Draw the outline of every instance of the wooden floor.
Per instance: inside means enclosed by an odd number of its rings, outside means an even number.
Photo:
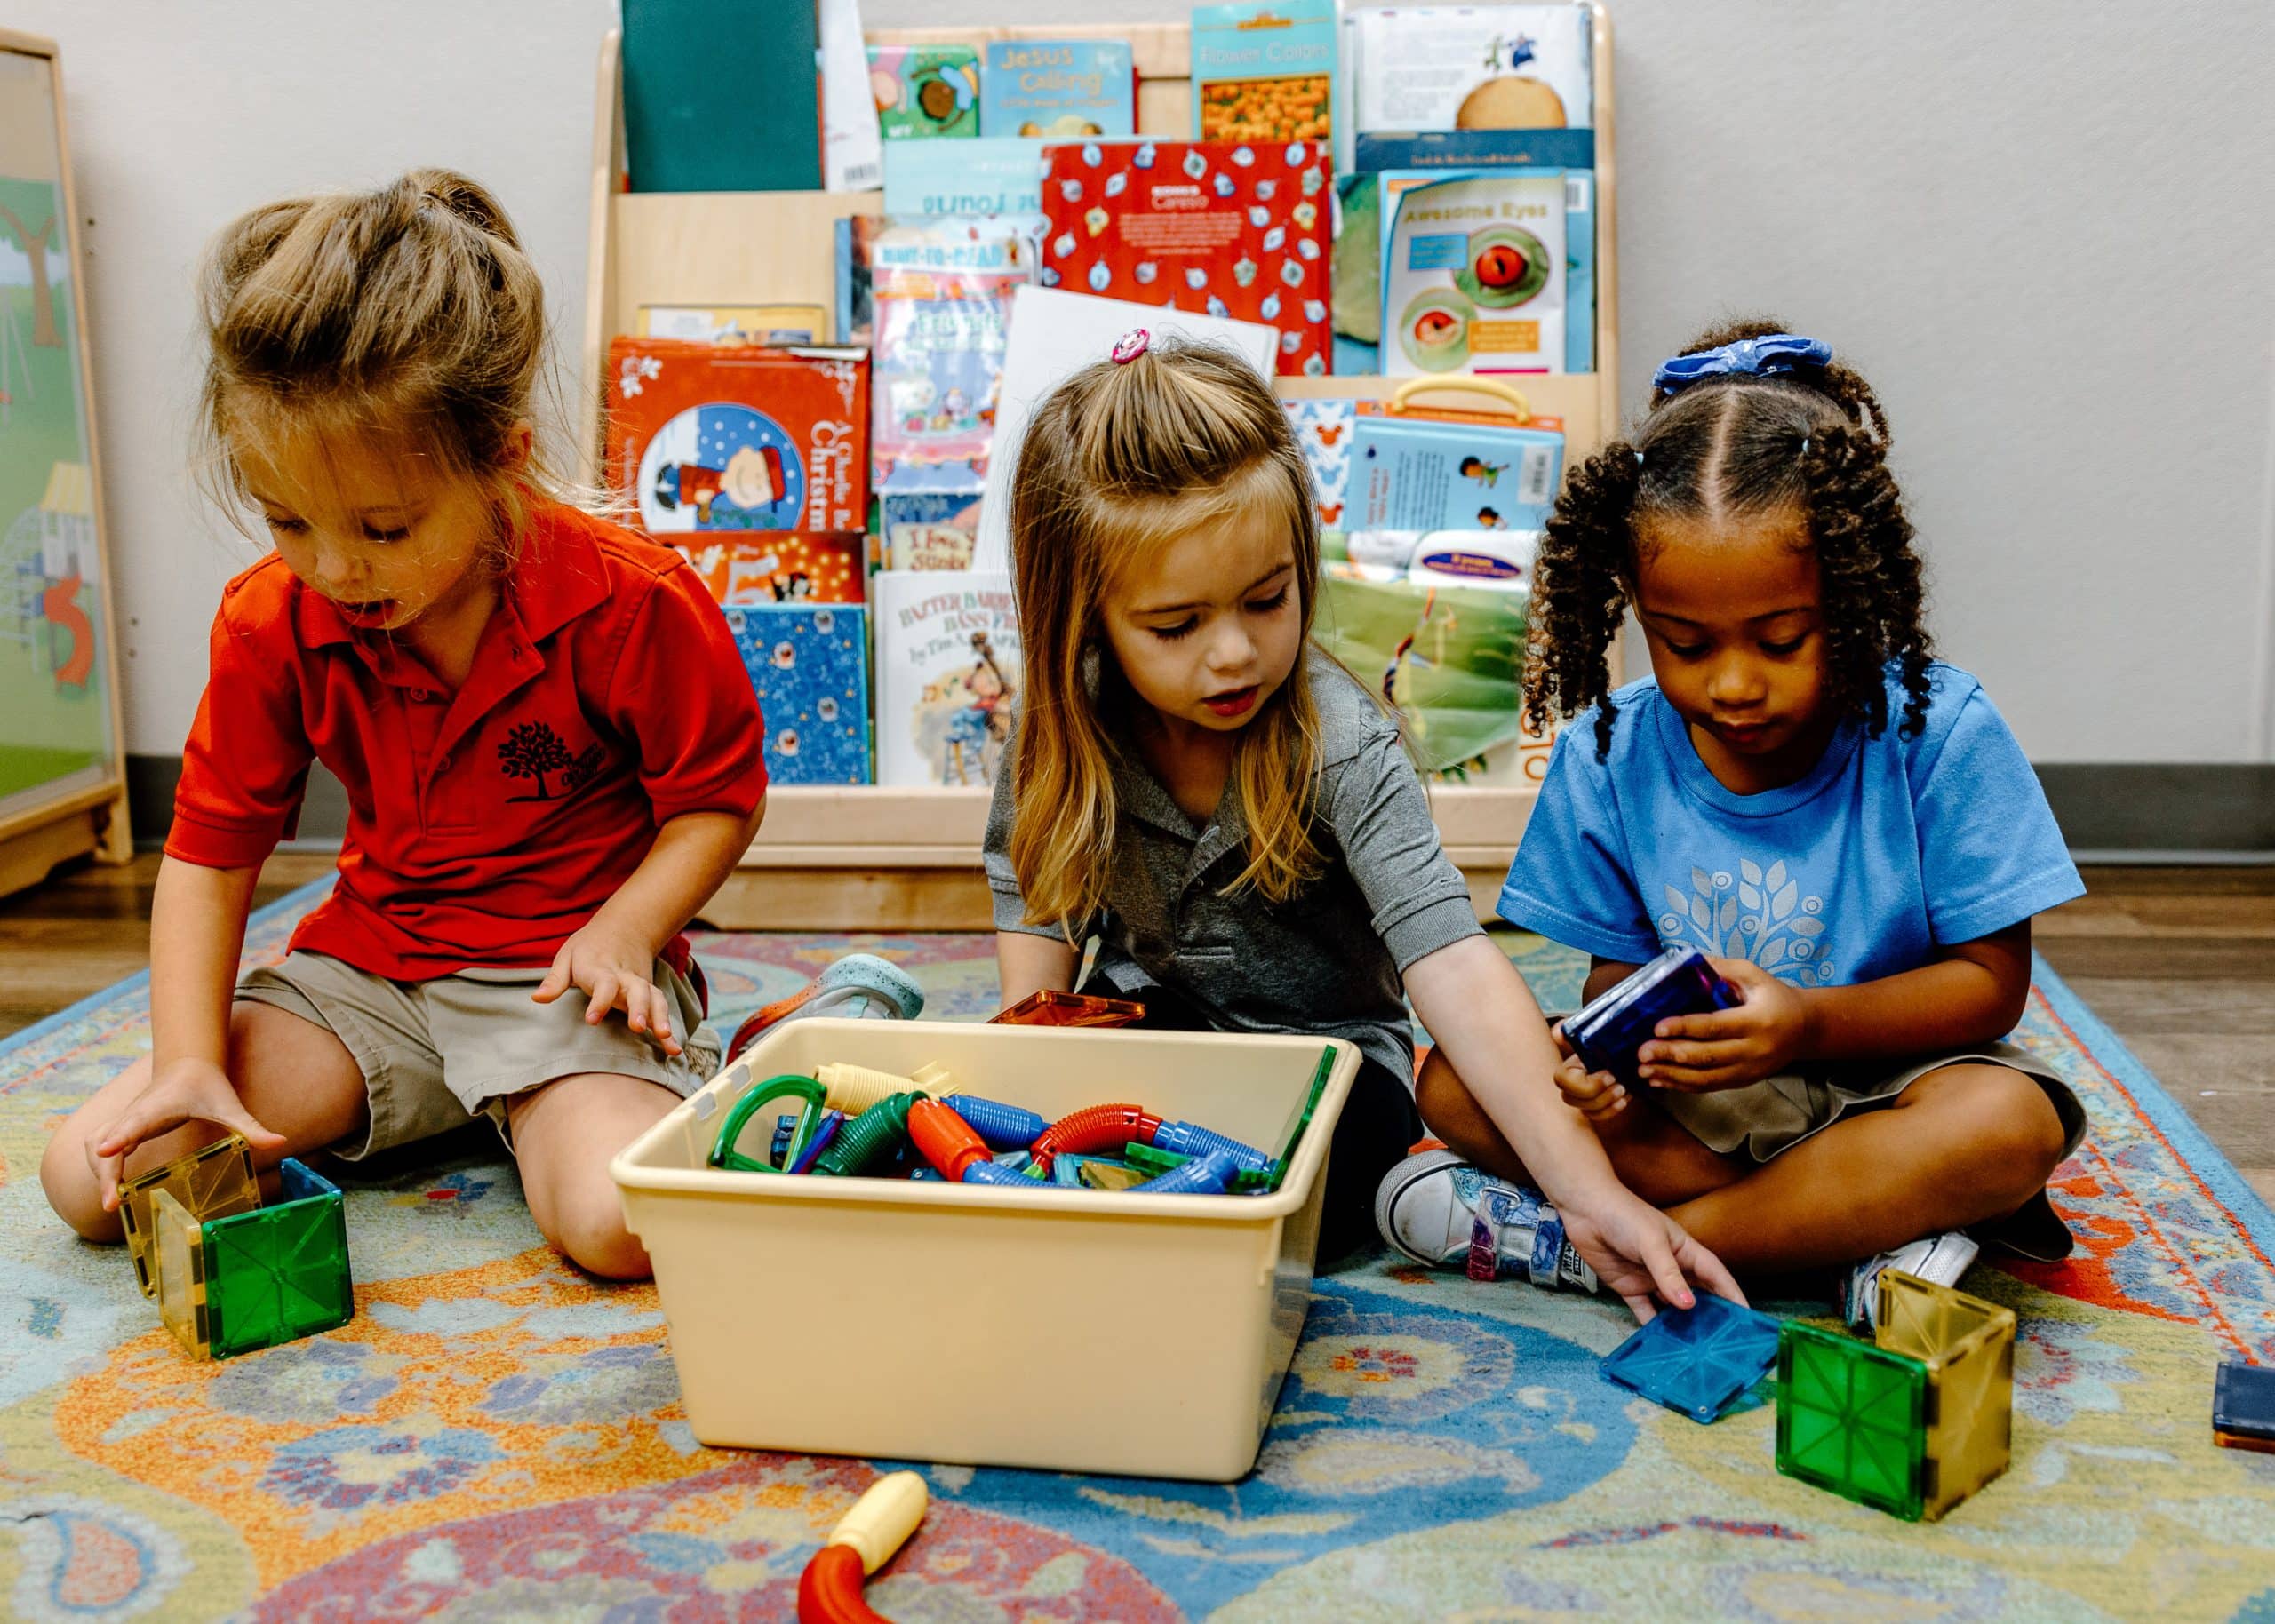
[[[2275,868],[2103,867],[2087,871],[2089,896],[2038,920],[2036,943],[2069,983],[2124,1040],[2264,1195],[2275,1201]],[[148,908],[157,859],[147,854],[122,870],[82,866],[0,903],[0,1036],[146,967]],[[265,869],[256,901],[264,904],[331,870],[329,855],[282,853]]]

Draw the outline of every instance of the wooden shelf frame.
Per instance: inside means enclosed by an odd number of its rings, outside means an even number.
[[[600,480],[607,347],[648,303],[834,302],[834,221],[882,211],[880,193],[633,193],[627,191],[619,36],[609,33],[598,60],[577,447],[580,479]],[[718,927],[897,931],[988,928],[989,902],[979,858],[988,795],[984,789],[780,785],[770,792],[766,824],[703,918]],[[1600,3],[1593,6],[1597,371],[1519,379],[1536,411],[1564,418],[1569,465],[1619,434],[1616,142],[1610,17]],[[1140,132],[1172,139],[1190,137],[1190,34],[1185,24],[1100,25],[870,30],[872,44],[970,43],[1023,38],[1120,37],[1132,44]],[[1464,872],[1481,915],[1489,915],[1535,797],[1529,787],[1437,785],[1432,802],[1449,853]],[[1385,399],[1403,378],[1278,378],[1284,397]]]

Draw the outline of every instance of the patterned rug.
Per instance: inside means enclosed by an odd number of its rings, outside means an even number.
[[[2237,1353],[2275,1361],[2275,1219],[2119,1041],[2042,966],[2021,1038],[2079,1084],[2095,1131],[2055,1190],[2085,1244],[2066,1265],[1976,1272],[1969,1286],[2019,1313],[2013,1468],[1939,1525],[1907,1525],[1776,1475],[1767,1407],[1704,1428],[1605,1385],[1594,1364],[1628,1329],[1618,1306],[1369,1263],[1321,1279],[1303,1345],[1255,1474],[1232,1487],[931,1467],[934,1506],[919,1536],[868,1592],[880,1610],[901,1620],[1521,1620],[1682,1616],[1687,1620],[2229,1620],[2275,1624],[2275,1458],[2214,1448],[2207,1415],[2214,1364]],[[712,1620],[791,1618],[796,1577],[819,1537],[877,1469],[864,1462],[706,1450],[688,1433],[652,1289],[595,1287],[539,1241],[509,1167],[478,1133],[346,1179],[359,1311],[337,1333],[218,1365],[186,1360],[133,1287],[123,1253],[75,1241],[47,1214],[33,1172],[52,1122],[148,1045],[146,986],[132,980],[0,1046],[0,1612],[22,1620],[382,1619]],[[700,940],[722,1020],[780,994],[852,944],[890,954],[920,975],[939,1015],[988,1014],[995,990],[988,937],[740,935]],[[1533,937],[1509,951],[1552,1007],[1574,1001],[1579,962]],[[256,920],[248,958],[277,956],[305,891]]]

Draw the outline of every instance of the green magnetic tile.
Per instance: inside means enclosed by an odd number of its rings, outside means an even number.
[[[335,1327],[352,1317],[353,1301],[342,1198],[338,1190],[293,1160],[283,1163],[283,1198],[276,1205],[209,1222],[205,1227],[206,1289],[212,1351],[219,1358],[264,1348]]]
[[[1781,1472],[1911,1521],[1920,1517],[1923,1503],[1928,1372],[1923,1364],[1840,1333],[1790,1322],[1780,1332],[1776,1465]]]

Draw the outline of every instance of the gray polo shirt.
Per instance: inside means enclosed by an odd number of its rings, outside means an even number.
[[[1329,866],[1293,900],[1273,905],[1251,891],[1222,894],[1245,864],[1246,824],[1236,783],[1228,784],[1214,818],[1198,826],[1135,755],[1117,760],[1114,779],[1122,816],[1104,913],[1079,935],[1099,938],[1096,973],[1127,993],[1160,984],[1195,1002],[1221,1030],[1345,1037],[1404,1080],[1412,1075],[1413,1043],[1400,976],[1417,959],[1481,931],[1464,878],[1443,852],[1422,784],[1401,744],[1396,726],[1341,667],[1315,649],[1308,655],[1321,725],[1321,773],[1312,826]],[[1029,924],[1008,852],[1014,814],[1010,754],[997,780],[984,845],[997,928],[1056,936],[1050,927]]]

